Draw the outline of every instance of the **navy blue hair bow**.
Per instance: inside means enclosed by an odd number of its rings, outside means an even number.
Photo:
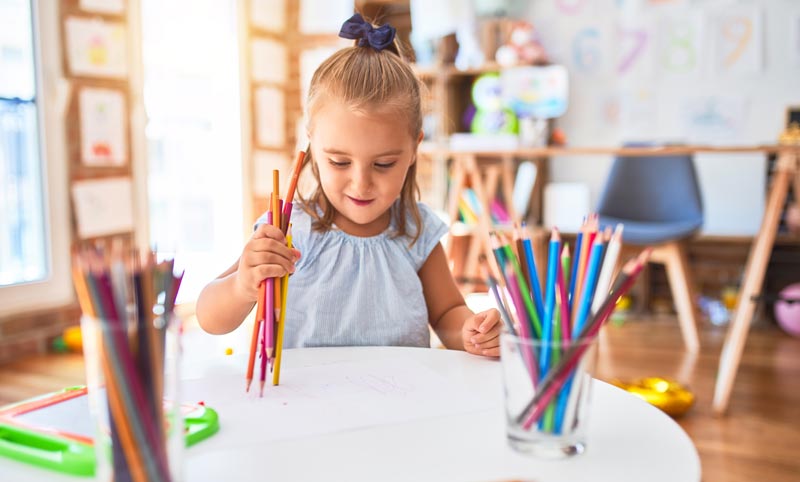
[[[360,14],[356,13],[343,24],[339,33],[340,37],[353,40],[358,39],[358,46],[362,47],[369,46],[379,51],[384,49],[392,44],[396,34],[396,29],[387,23],[375,29],[369,22],[366,22]]]

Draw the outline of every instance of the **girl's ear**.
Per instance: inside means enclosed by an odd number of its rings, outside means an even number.
[[[423,141],[424,137],[424,132],[421,130],[419,133],[417,140],[417,147]]]

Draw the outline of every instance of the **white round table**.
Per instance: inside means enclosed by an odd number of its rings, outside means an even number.
[[[500,362],[456,351],[391,347],[298,349],[284,351],[281,386],[265,388],[265,398],[243,393],[245,356],[220,357],[194,346],[184,359],[183,401],[202,401],[219,412],[221,431],[185,451],[184,466],[187,481],[386,481],[494,481],[517,480],[556,481],[699,481],[701,473],[698,454],[685,432],[665,414],[632,395],[603,382],[594,381],[585,454],[564,460],[540,460],[514,452],[506,442]],[[0,481],[77,481],[89,479],[62,475],[0,457]],[[368,374],[355,381],[363,386],[365,381],[372,384],[357,395],[342,390],[342,384],[328,383],[328,378],[347,378],[361,367],[379,367],[382,374],[380,382],[367,381]],[[412,372],[423,378],[420,391],[404,393],[402,379]],[[400,387],[387,387],[393,378],[394,369]],[[358,403],[367,393],[368,403]],[[375,397],[376,390],[388,396]]]
[[[500,362],[456,351],[389,347],[323,348],[288,350],[284,351],[282,385],[291,383],[289,367],[306,367],[340,363],[372,364],[387,359],[405,359],[425,366],[481,401],[478,410],[390,424],[383,424],[254,445],[237,442],[237,430],[270,430],[269,426],[258,426],[257,419],[247,426],[227,424],[226,395],[216,396],[210,386],[205,402],[218,410],[222,429],[217,435],[187,451],[186,468],[189,481],[252,480],[369,481],[386,480],[421,481],[498,481],[514,479],[544,481],[699,481],[701,474],[698,453],[686,433],[671,419],[659,410],[618,388],[596,380],[593,388],[586,453],[564,460],[540,460],[514,452],[506,443]],[[234,377],[241,381],[244,364],[239,360],[228,366]],[[218,377],[227,371],[217,369],[212,376]]]

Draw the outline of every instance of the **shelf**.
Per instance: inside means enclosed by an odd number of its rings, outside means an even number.
[[[475,76],[487,73],[498,72],[503,69],[499,64],[493,63],[486,63],[483,67],[460,70],[451,64],[444,65],[422,66],[412,65],[413,69],[421,79],[427,79],[444,78],[458,76]]]
[[[783,151],[795,151],[800,150],[798,146],[765,145],[753,146],[718,146],[696,145],[651,147],[552,147],[482,150],[455,150],[444,147],[442,143],[424,142],[420,146],[419,152],[424,155],[437,156],[468,155],[483,156],[549,157],[560,156],[595,155],[642,156],[652,156],[690,154],[698,152],[721,153],[751,153],[755,152],[776,153]]]
[[[454,236],[464,236],[473,234],[482,227],[478,224],[468,224],[460,221],[456,221],[450,224],[450,234]],[[510,232],[514,230],[515,226],[513,224],[505,223],[500,224],[493,224],[491,228],[494,231]]]

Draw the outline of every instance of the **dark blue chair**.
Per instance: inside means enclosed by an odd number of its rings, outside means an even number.
[[[624,224],[623,243],[634,245],[648,245],[654,248],[651,262],[661,263],[665,265],[686,348],[693,352],[699,350],[694,291],[685,249],[682,241],[696,232],[703,225],[703,214],[702,201],[693,161],[691,155],[661,155],[657,156],[620,156],[615,159],[599,201],[598,210],[600,226],[614,226],[619,223]]]

